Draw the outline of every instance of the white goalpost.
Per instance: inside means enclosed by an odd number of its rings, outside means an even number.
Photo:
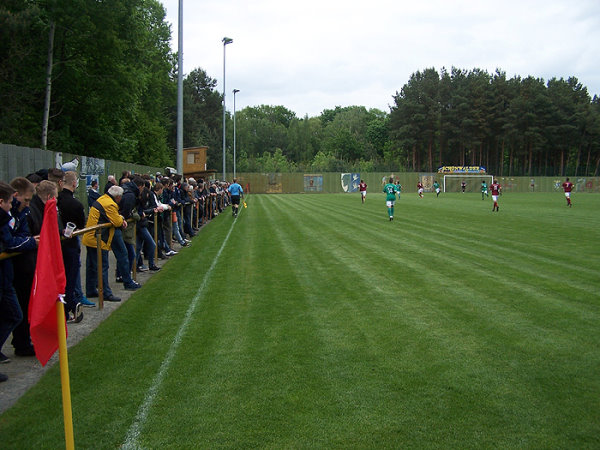
[[[493,182],[494,176],[485,174],[451,174],[449,175],[444,175],[443,182],[443,192],[461,192],[461,185],[462,181],[466,181],[466,192],[480,192],[481,183],[484,179],[489,187]]]

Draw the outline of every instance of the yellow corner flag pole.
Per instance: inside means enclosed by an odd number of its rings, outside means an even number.
[[[60,301],[56,302],[57,322],[57,327],[59,346],[59,355],[61,379],[63,407],[63,411],[66,449],[71,450],[75,449],[74,444],[72,413],[68,360],[66,337],[64,304]]]

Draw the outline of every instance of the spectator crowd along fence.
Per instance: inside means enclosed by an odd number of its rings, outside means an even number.
[[[0,227],[1,231],[0,260],[2,267],[2,295],[0,321],[3,328],[0,356],[1,362],[11,361],[3,352],[9,336],[14,335],[11,342],[16,356],[31,356],[35,354],[27,320],[29,303],[39,258],[37,252],[45,211],[57,210],[57,215],[50,220],[58,220],[57,232],[61,238],[59,248],[50,260],[54,263],[62,262],[66,281],[64,290],[65,318],[70,324],[83,321],[83,306],[103,308],[105,301],[114,302],[122,301],[113,293],[110,284],[123,283],[123,289],[132,291],[142,287],[138,280],[138,271],[159,271],[158,261],[177,255],[179,248],[191,246],[191,240],[203,225],[224,211],[230,204],[227,182],[196,180],[176,174],[162,174],[159,170],[152,175],[123,169],[118,180],[115,175],[107,175],[104,189],[100,188],[99,173],[90,175],[89,171],[79,174],[75,160],[40,169],[19,159],[18,164],[13,157],[11,162],[21,168],[34,171],[19,174],[12,168],[3,172],[9,183],[0,179]],[[109,251],[116,259],[114,278],[109,276]],[[41,158],[32,158],[35,164],[45,164],[48,154]],[[0,381],[6,381],[6,375],[0,373]],[[85,180],[85,191],[81,189],[81,180]],[[98,297],[97,304],[89,300]],[[155,168],[145,168],[146,172]]]

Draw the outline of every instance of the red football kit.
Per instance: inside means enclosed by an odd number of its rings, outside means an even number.
[[[570,181],[566,180],[562,185],[563,189],[564,189],[565,195],[567,202],[567,204],[570,208],[572,205],[570,197],[570,194],[574,185]]]
[[[499,211],[499,206],[497,202],[497,201],[501,187],[500,183],[495,182],[493,183],[492,183],[490,187],[492,194],[492,198],[494,202],[493,206],[492,211]]]

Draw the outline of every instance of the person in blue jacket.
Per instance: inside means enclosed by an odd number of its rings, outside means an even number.
[[[11,215],[12,201],[16,191],[13,187],[6,183],[0,181],[0,251],[22,252],[36,248],[39,237],[20,235],[16,232],[16,219]],[[14,329],[22,320],[23,316],[13,284],[13,265],[10,258],[0,260],[0,349]],[[0,382],[8,380],[8,376],[0,373]],[[7,362],[8,358],[0,353],[1,362]]]

